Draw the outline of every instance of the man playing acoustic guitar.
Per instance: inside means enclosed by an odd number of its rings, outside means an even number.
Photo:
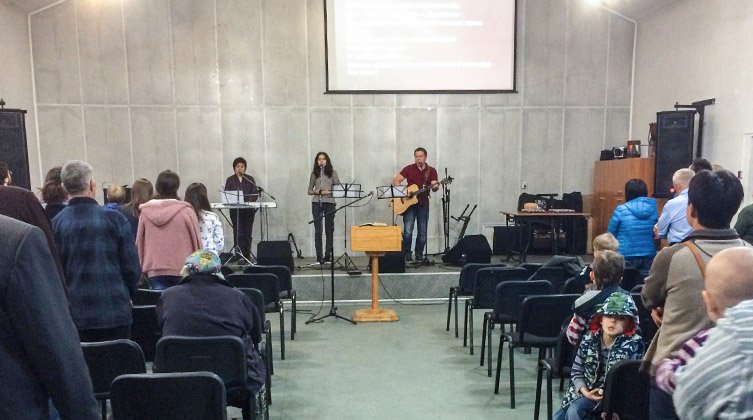
[[[437,171],[426,163],[427,152],[424,148],[420,147],[414,150],[415,163],[404,167],[393,181],[393,185],[397,186],[401,184],[403,180],[407,181],[409,191],[413,190],[407,198],[398,200],[408,201],[416,196],[417,202],[409,207],[402,213],[404,225],[402,236],[402,248],[405,254],[406,261],[412,261],[411,246],[412,242],[414,221],[417,225],[417,234],[415,248],[415,261],[423,261],[427,259],[424,254],[427,238],[427,230],[429,214],[429,200],[430,194],[429,189],[436,192],[439,187]]]

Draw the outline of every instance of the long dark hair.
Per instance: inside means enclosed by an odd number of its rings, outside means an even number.
[[[200,183],[192,183],[186,188],[184,201],[188,202],[193,208],[200,223],[203,219],[202,218],[201,211],[211,211],[210,204],[208,198],[207,190],[204,184]]]
[[[318,152],[314,160],[313,167],[313,173],[316,178],[321,177],[321,169],[318,164],[318,158],[323,155],[326,159],[326,163],[324,167],[324,172],[327,177],[332,177],[333,171],[333,167],[330,158],[327,153],[323,152]]]
[[[140,213],[139,206],[149,201],[153,195],[153,185],[148,179],[140,178],[133,183],[131,190],[131,201],[123,207],[124,209],[131,212],[135,218],[139,219]]]

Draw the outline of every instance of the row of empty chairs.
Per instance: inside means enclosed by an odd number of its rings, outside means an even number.
[[[499,389],[504,344],[508,345],[511,408],[515,408],[514,348],[538,348],[538,365],[535,416],[538,420],[543,374],[547,376],[547,415],[551,419],[552,407],[552,378],[560,378],[560,391],[569,375],[575,349],[567,340],[565,333],[567,325],[572,315],[574,302],[584,291],[582,282],[576,278],[567,279],[568,274],[563,267],[545,267],[540,264],[525,263],[517,267],[507,267],[503,264],[466,264],[460,274],[458,286],[451,288],[448,306],[446,331],[449,331],[453,303],[455,308],[455,334],[458,338],[458,297],[466,296],[464,331],[464,347],[470,334],[470,353],[473,354],[473,309],[491,309],[484,316],[480,363],[483,367],[486,358],[488,376],[491,376],[492,353],[491,348],[493,327],[498,324],[501,328],[495,378],[495,394]],[[620,283],[623,288],[634,292],[632,296],[639,310],[639,325],[644,343],[649,344],[657,329],[650,316],[650,312],[643,307],[640,295],[643,279],[635,269],[627,268]],[[631,377],[633,381],[645,380],[637,373]],[[641,405],[632,407],[634,413],[646,407]],[[618,402],[613,399],[610,407],[619,406]],[[510,325],[508,333],[505,325]]]
[[[206,419],[225,418],[225,404],[241,408],[244,420],[250,418],[253,396],[247,390],[246,350],[241,339],[233,336],[215,337],[164,337],[158,340],[153,368],[154,374],[147,375],[145,359],[140,347],[133,341],[124,339],[97,343],[81,343],[94,388],[95,396],[102,404],[102,419],[107,420],[106,401],[111,398],[114,420],[129,419],[135,420],[156,418],[165,419]],[[185,374],[185,372],[199,372],[196,374]]]

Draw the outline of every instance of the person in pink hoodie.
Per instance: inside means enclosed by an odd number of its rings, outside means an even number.
[[[180,183],[178,175],[170,170],[166,170],[159,174],[156,183],[157,197],[139,206],[141,214],[138,224],[136,243],[142,270],[146,274],[151,289],[162,290],[179,283],[181,279],[180,273],[186,258],[194,252],[201,249],[202,245],[197,216],[190,204],[180,200],[177,194]]]

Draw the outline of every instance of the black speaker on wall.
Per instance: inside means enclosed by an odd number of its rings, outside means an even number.
[[[257,246],[257,263],[260,265],[282,265],[288,267],[292,273],[294,271],[293,254],[289,241],[261,241]]]
[[[0,161],[5,162],[12,173],[12,184],[21,188],[31,189],[28,156],[27,142],[25,126],[25,117],[26,111],[18,109],[0,109]]]
[[[669,198],[673,197],[672,188],[672,176],[676,170],[688,167],[693,161],[693,147],[695,115],[696,111],[666,111],[657,113],[657,130],[658,134],[655,157],[654,192],[654,196],[660,198]]]
[[[463,265],[467,263],[490,263],[491,259],[492,251],[486,238],[484,235],[467,235],[460,239],[460,241],[445,254],[442,259],[444,263],[456,265]]]

